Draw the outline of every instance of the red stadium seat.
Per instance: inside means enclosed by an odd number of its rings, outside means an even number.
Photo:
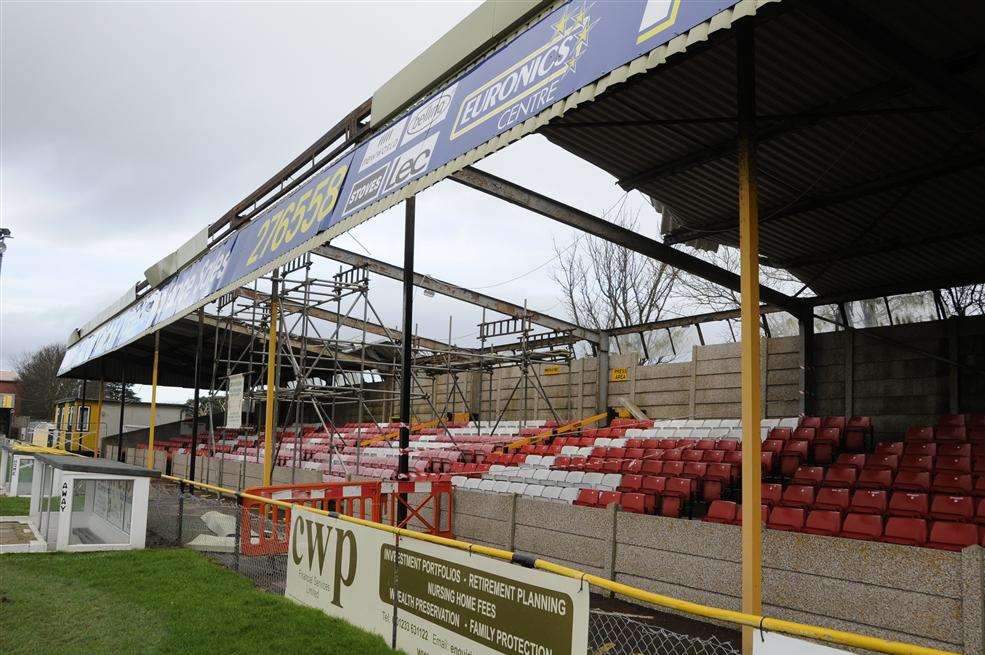
[[[655,506],[655,501],[653,496],[647,495],[640,493],[624,493],[621,497],[619,504],[621,510],[632,513],[649,514],[653,513]]]
[[[985,500],[978,500],[977,503],[975,519],[974,518],[975,522],[981,525],[985,524]]]
[[[843,453],[838,456],[834,466],[841,468],[853,468],[857,470],[860,470],[864,468],[866,463],[866,456],[862,454]]]
[[[728,463],[741,468],[742,456],[741,451],[726,451],[725,456],[723,460],[724,463]]]
[[[808,515],[803,530],[805,533],[828,536],[837,536],[841,529],[841,512],[824,510],[813,510]]]
[[[818,490],[813,507],[818,510],[845,512],[849,508],[851,492],[846,488],[835,488],[828,487]]]
[[[709,464],[705,474],[702,492],[702,496],[705,501],[712,501],[720,499],[725,486],[727,486],[731,480],[732,474],[732,466],[728,464]]]
[[[809,509],[814,503],[815,491],[814,487],[806,485],[790,485],[785,488],[780,503],[780,507],[791,507]]]
[[[644,448],[632,448],[628,447],[625,449],[625,453],[624,457],[630,459],[642,459],[644,455]]]
[[[891,488],[893,475],[891,471],[887,470],[883,470],[863,469],[859,475],[856,485],[856,489],[882,489],[887,490]]]
[[[696,449],[688,449],[684,451],[683,458],[683,462],[701,462],[703,459],[704,451]]]
[[[944,426],[942,427],[938,427],[935,431],[936,440],[939,442],[963,442],[967,441],[967,434],[964,426]]]
[[[620,472],[624,474],[638,474],[642,472],[642,468],[643,460],[639,459],[627,459],[622,461]]]
[[[705,450],[701,461],[711,464],[723,462],[726,452],[719,450]]]
[[[887,543],[918,546],[925,546],[928,538],[927,523],[923,518],[910,518],[891,516],[886,522],[883,541]]]
[[[929,426],[911,426],[906,431],[904,439],[905,442],[919,441],[930,442],[934,441],[934,428]]]
[[[663,470],[663,462],[658,460],[648,459],[643,461],[641,469],[641,473],[644,475],[660,475]]]
[[[819,464],[828,464],[832,462],[834,458],[834,453],[840,444],[841,438],[841,430],[838,428],[821,428],[814,439],[813,446],[814,461]]]
[[[901,471],[894,477],[893,486],[894,490],[915,492],[922,493],[930,493],[931,483],[930,473],[925,471]]]
[[[692,494],[692,480],[683,478],[668,478],[665,487],[664,492],[661,498],[661,516],[679,517],[683,508],[685,502],[691,498]]]
[[[685,463],[681,461],[663,461],[662,474],[668,477],[680,477],[683,475]]]
[[[622,469],[622,460],[618,459],[606,459],[602,465],[601,472],[606,473],[620,473]]]
[[[775,467],[774,457],[776,453],[768,452],[761,452],[760,456],[761,462],[761,470],[763,475],[768,475],[772,473]]]
[[[780,454],[780,473],[785,477],[789,477],[808,459],[809,443],[805,440],[791,440],[786,442],[784,449]]]
[[[918,518],[926,518],[929,513],[929,498],[927,494],[896,491],[892,495],[886,512],[891,516],[907,517]]]
[[[683,458],[683,450],[679,448],[673,448],[665,451],[663,457],[663,461],[681,461]]]
[[[939,453],[935,463],[935,471],[938,473],[944,473],[971,474],[971,462],[970,457],[961,457],[943,456]]]
[[[725,451],[735,451],[739,449],[739,443],[737,440],[727,439],[721,439],[716,441],[715,448],[716,450]]]
[[[874,452],[876,454],[887,454],[902,456],[904,450],[904,446],[903,442],[881,442],[876,445]]]
[[[769,439],[763,441],[761,447],[761,452],[770,452],[778,454],[782,452],[785,442],[781,440]]]
[[[735,524],[738,519],[739,506],[732,501],[716,500],[709,505],[708,511],[703,521],[707,522],[725,524]]]
[[[966,427],[969,442],[974,445],[978,445],[985,444],[985,426]]]
[[[850,513],[863,514],[875,514],[882,515],[886,513],[888,497],[886,491],[878,490],[859,490],[854,493],[851,504],[848,510]]]
[[[870,417],[862,416],[853,416],[848,421],[843,432],[843,447],[847,450],[853,452],[862,452],[866,450],[866,443],[872,436],[873,429]]]
[[[973,495],[976,497],[985,497],[985,475],[976,476],[973,488]]]
[[[840,430],[844,430],[847,424],[847,420],[846,417],[840,416],[829,416],[824,419],[822,423],[822,428],[837,428]]]
[[[820,486],[824,477],[824,469],[820,467],[801,466],[796,470],[791,479],[790,483],[796,485],[808,485],[816,487]]]
[[[576,500],[573,503],[573,505],[589,507],[597,507],[599,502],[599,491],[591,489],[581,489]]]
[[[971,475],[965,474],[959,474],[941,473],[934,476],[931,489],[933,493],[941,494],[962,495],[971,495],[973,488],[973,483]]]
[[[883,534],[883,520],[882,516],[871,514],[854,514],[850,513],[846,515],[843,523],[840,536],[846,538],[868,540],[879,540]]]
[[[711,439],[699,439],[694,449],[705,451],[703,450],[713,450],[715,447],[715,441]]]
[[[899,467],[899,456],[891,454],[873,454],[866,457],[864,468],[878,470],[887,470],[895,473]]]
[[[772,440],[777,440],[786,441],[790,439],[792,431],[789,427],[776,427],[771,430],[768,437]]]
[[[953,551],[960,551],[967,547],[978,543],[979,539],[977,526],[966,523],[958,523],[943,521],[934,521],[931,527],[927,545],[932,548]]]
[[[931,456],[909,455],[904,455],[900,463],[900,471],[920,471],[931,472],[933,468],[933,459]]]
[[[689,462],[691,461],[685,463],[683,472],[682,473],[682,477],[698,480],[702,480],[705,476],[707,471],[707,464],[700,462]]]
[[[961,457],[972,458],[972,449],[971,444],[958,442],[946,442],[938,445],[937,457]]]
[[[782,498],[783,490],[781,484],[765,484],[761,484],[761,499],[763,504],[767,505],[771,508],[778,505]]]
[[[642,485],[641,492],[658,497],[664,494],[667,478],[663,476],[645,476],[642,480]]]
[[[930,517],[935,520],[944,521],[971,522],[975,515],[974,503],[971,497],[967,496],[956,496],[939,494],[932,497],[930,509]]]
[[[804,416],[800,419],[798,427],[801,428],[809,428],[820,429],[822,426],[822,419],[819,417],[808,416]]]
[[[856,482],[857,476],[855,469],[851,468],[829,468],[822,485],[826,487],[842,487],[851,489]]]
[[[599,496],[598,506],[604,508],[612,504],[620,504],[622,496],[621,492],[615,491],[602,491]]]
[[[807,428],[803,427],[799,427],[793,431],[790,439],[806,441],[812,443],[815,438],[817,433],[817,429],[812,427]]]
[[[785,507],[777,507],[771,510],[768,520],[766,524],[768,528],[776,530],[789,531],[802,531],[805,521],[805,510],[801,508]]]
[[[642,484],[643,476],[636,474],[625,474],[621,476],[621,480],[617,490],[626,493],[639,493],[642,488]]]
[[[934,442],[911,442],[904,444],[904,455],[922,455],[934,457],[937,453],[938,444]]]

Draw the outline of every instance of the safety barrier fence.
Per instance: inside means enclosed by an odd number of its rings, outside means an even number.
[[[542,559],[527,560],[522,553],[465,542],[446,536],[397,527],[379,521],[379,516],[371,511],[366,516],[352,516],[311,504],[305,505],[165,475],[160,483],[153,484],[148,517],[148,545],[179,545],[199,550],[219,563],[251,578],[258,586],[276,593],[284,593],[287,574],[287,553],[251,549],[263,532],[274,533],[271,516],[282,522],[287,512],[300,507],[319,514],[396,535],[536,568],[580,581],[613,597],[647,606],[621,604],[601,594],[593,595],[589,625],[589,652],[613,655],[680,653],[730,655],[739,653],[739,627],[750,626],[763,634],[774,633],[823,642],[833,645],[882,653],[922,655],[958,655],[947,651],[848,632],[703,605],[653,593]],[[649,610],[648,606],[670,611],[669,615]],[[665,627],[668,617],[674,629]]]

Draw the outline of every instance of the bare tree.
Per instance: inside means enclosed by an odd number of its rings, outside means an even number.
[[[15,369],[20,380],[20,386],[22,391],[21,410],[25,415],[41,419],[49,419],[53,416],[55,401],[76,393],[77,381],[56,378],[58,371],[65,353],[65,347],[59,344],[49,344],[35,351],[23,354],[15,362]]]
[[[555,243],[558,263],[552,272],[552,277],[559,287],[565,312],[577,324],[599,330],[656,321],[664,317],[668,301],[672,296],[679,271],[660,262],[607,241],[580,234],[563,247]],[[641,337],[624,337],[615,340],[615,350],[621,353],[632,352],[641,353],[644,359],[659,361],[668,357],[655,354],[665,349],[668,335],[664,333],[648,333]],[[621,209],[613,222],[635,232],[640,210],[634,212]]]
[[[954,314],[961,317],[971,315],[985,315],[985,283],[965,286],[949,288],[942,291],[942,298],[947,309]]]

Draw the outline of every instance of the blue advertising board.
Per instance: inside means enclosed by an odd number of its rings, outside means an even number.
[[[230,285],[263,274],[271,263],[340,221],[400,191],[404,186],[513,128],[594,81],[734,5],[737,0],[628,0],[617,2],[570,0],[531,26],[479,64],[393,121],[390,125],[337,162],[321,170],[250,223],[169,280],[69,348],[59,373],[120,347],[146,331],[191,310]]]

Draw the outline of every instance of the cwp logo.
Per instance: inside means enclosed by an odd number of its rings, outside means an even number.
[[[331,586],[332,596],[332,604],[342,609],[341,594],[342,588],[351,586],[355,578],[358,554],[356,538],[352,531],[331,527],[295,514],[292,530],[292,551],[291,555],[294,565],[299,566],[306,562],[309,572],[324,577],[325,562],[330,553],[334,554],[331,570],[333,581]]]

